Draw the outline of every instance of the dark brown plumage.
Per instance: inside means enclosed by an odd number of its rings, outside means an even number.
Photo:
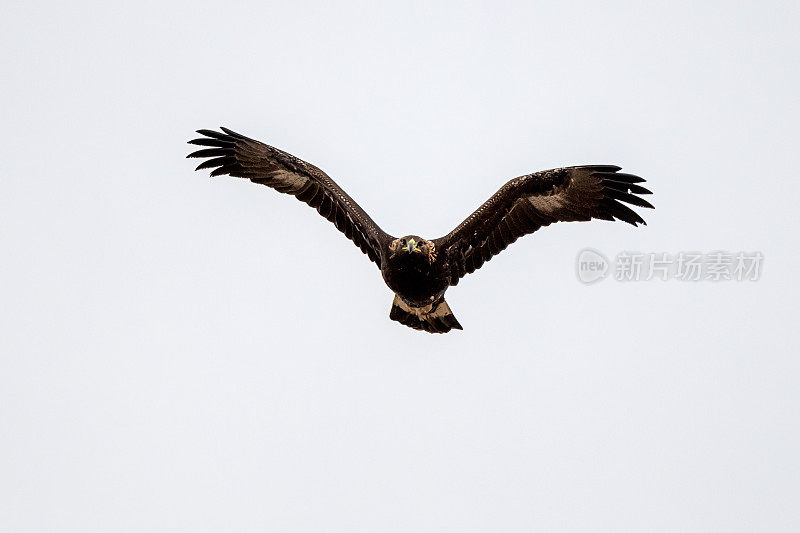
[[[222,127],[222,133],[210,130],[198,130],[202,136],[188,143],[205,147],[187,156],[207,158],[197,169],[212,169],[211,176],[226,174],[249,179],[295,197],[313,207],[360,248],[381,270],[385,282],[396,294],[389,318],[416,329],[439,333],[461,328],[444,299],[446,289],[477,269],[520,237],[558,221],[619,220],[635,225],[646,223],[639,215],[625,204],[648,208],[654,207],[639,196],[651,192],[639,184],[645,180],[636,176],[619,172],[620,167],[609,165],[576,166],[543,171],[512,179],[449,234],[438,239],[428,240],[415,236],[395,238],[382,231],[368,215],[328,176],[318,168],[287,153]]]

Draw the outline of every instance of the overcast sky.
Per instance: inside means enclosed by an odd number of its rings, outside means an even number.
[[[800,527],[798,276],[797,160],[800,81],[797,2],[392,2],[378,7],[371,2],[11,2],[0,7],[2,275],[0,279],[0,531],[341,531],[345,532],[588,531],[797,531]],[[521,240],[448,292],[448,302],[465,330],[430,336],[388,320],[392,295],[372,263],[311,208],[265,187],[192,171],[197,162],[185,159],[194,130],[223,125],[305,158],[330,174],[391,234],[445,235],[508,179],[533,171],[574,164],[613,163],[647,179],[657,210],[644,212],[646,228],[601,221],[553,225]],[[587,246],[613,259],[619,252],[761,252],[764,258],[759,281],[615,281],[585,285],[576,278],[576,256]]]

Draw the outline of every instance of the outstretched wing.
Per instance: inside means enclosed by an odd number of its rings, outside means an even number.
[[[196,170],[212,168],[211,177],[226,174],[234,177],[249,178],[252,182],[266,185],[280,192],[292,195],[314,208],[374,261],[381,268],[381,252],[392,238],[380,229],[361,207],[328,176],[318,168],[292,155],[222,127],[223,133],[210,130],[197,130],[203,136],[188,143],[208,147],[191,153],[187,157],[210,158],[197,166]]]
[[[593,219],[613,220],[618,219],[633,225],[646,224],[641,217],[622,202],[651,209],[652,205],[637,195],[650,194],[649,190],[637,184],[646,180],[633,175],[618,172],[620,167],[608,165],[592,165],[561,168],[539,172],[515,178],[507,183],[454,230],[449,234],[434,241],[436,248],[450,266],[450,284],[455,286],[463,276],[473,272],[520,237],[533,232],[544,226],[561,221],[587,221]]]

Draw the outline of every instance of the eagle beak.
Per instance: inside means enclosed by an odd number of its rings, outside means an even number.
[[[413,239],[410,239],[407,243],[402,249],[405,251],[410,252],[421,252],[422,250],[416,246],[417,242]]]

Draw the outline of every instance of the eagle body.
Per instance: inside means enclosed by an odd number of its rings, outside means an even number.
[[[384,232],[351,197],[320,169],[288,153],[222,127],[221,131],[197,130],[203,136],[188,142],[203,147],[187,156],[206,159],[196,169],[211,168],[211,176],[228,175],[251,180],[292,196],[314,208],[350,240],[378,266],[385,282],[395,295],[390,312],[391,319],[418,330],[440,333],[462,328],[444,299],[445,291],[466,275],[473,272],[520,237],[558,221],[621,220],[632,225],[645,224],[644,220],[626,204],[647,208],[654,207],[638,195],[652,194],[640,184],[645,181],[637,176],[619,172],[620,167],[612,165],[588,165],[559,168],[520,176],[509,181],[449,234],[431,241],[415,235],[396,238]]]
[[[393,249],[390,245],[387,249],[386,259],[381,270],[382,275],[388,287],[404,301],[410,305],[418,307],[427,305],[441,297],[449,285],[449,278],[442,262],[428,252],[410,253]],[[409,236],[402,240],[408,240],[413,239],[417,242],[426,242],[419,237]]]

